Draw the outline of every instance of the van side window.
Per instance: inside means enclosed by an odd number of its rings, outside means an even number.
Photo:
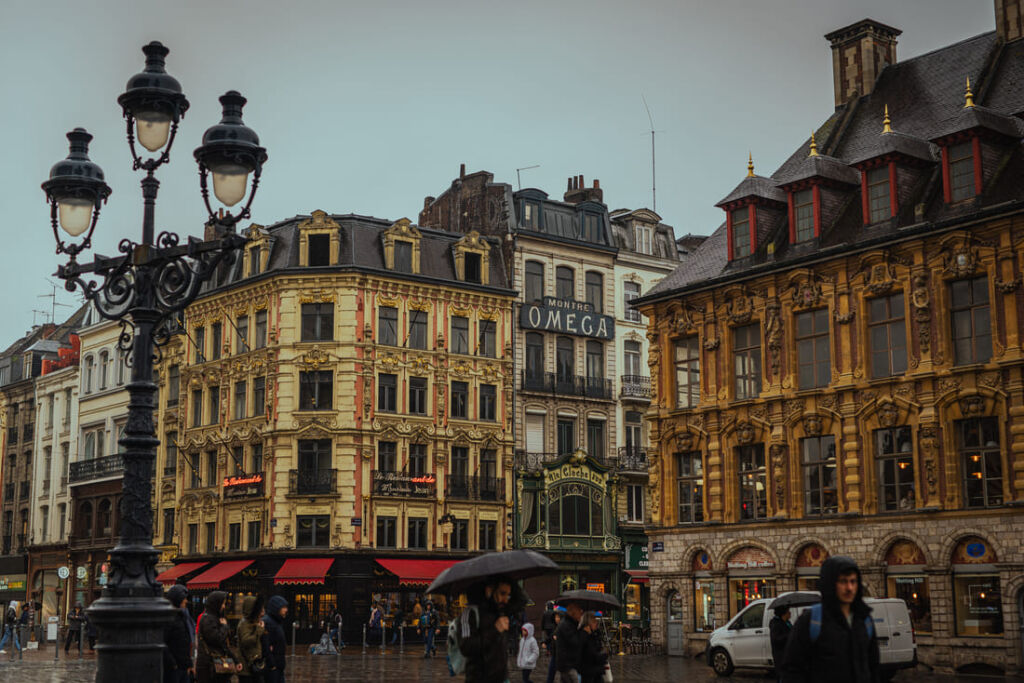
[[[765,603],[760,603],[749,607],[741,616],[737,626],[741,629],[760,628],[763,626],[763,618],[765,607]]]

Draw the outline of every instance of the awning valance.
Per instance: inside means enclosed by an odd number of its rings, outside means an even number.
[[[401,585],[428,586],[443,571],[460,561],[458,560],[401,559],[377,559],[377,563],[388,571],[398,576]]]
[[[626,570],[626,573],[630,576],[633,583],[642,584],[649,584],[649,575],[648,570]]]
[[[288,558],[275,576],[274,581],[275,585],[288,584],[324,584],[326,575],[333,562],[333,558]]]
[[[183,576],[206,565],[206,562],[185,562],[172,567],[159,574],[156,579],[166,586],[173,585],[179,577]]]
[[[189,581],[186,584],[189,589],[215,589],[220,587],[221,582],[237,574],[252,564],[254,560],[247,560],[225,561],[214,565]]]

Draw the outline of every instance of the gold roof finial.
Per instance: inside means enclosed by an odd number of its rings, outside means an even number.
[[[809,157],[818,156],[818,151],[816,143],[815,134],[813,130],[811,134],[809,153]]]
[[[965,103],[964,108],[973,108],[975,105],[973,99],[973,95],[969,75],[966,80]]]
[[[892,133],[891,122],[889,115],[887,103],[884,108],[883,129],[882,133]]]
[[[747,171],[748,169],[747,177],[754,177],[755,173],[754,172],[754,165],[752,159],[752,153],[748,151],[748,160]]]

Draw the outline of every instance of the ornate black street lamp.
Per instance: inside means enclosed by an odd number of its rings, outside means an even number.
[[[153,523],[151,488],[157,445],[154,424],[156,386],[152,378],[156,349],[168,341],[178,315],[193,301],[219,264],[230,264],[246,239],[234,231],[237,223],[247,217],[267,155],[256,134],[242,122],[241,112],[246,100],[234,90],[219,98],[224,110],[221,122],[207,130],[194,154],[199,165],[201,193],[209,215],[207,241],[189,237],[183,245],[175,232],[163,231],[155,236],[154,206],[159,185],[153,172],[168,160],[179,124],[189,106],[178,82],[163,69],[168,49],[156,41],[144,47],[147,67],[128,81],[126,90],[118,99],[127,123],[127,136],[135,170],[144,170],[142,241],[121,240],[116,258],[96,255],[91,263],[81,264],[76,258],[89,247],[102,205],[111,193],[99,166],[88,159],[88,143],[93,137],[80,127],[67,134],[71,151],[66,159],[55,164],[42,187],[51,206],[51,221],[59,253],[67,254],[70,260],[56,272],[69,292],[79,288],[102,317],[122,323],[119,344],[132,368],[129,391],[129,413],[121,444],[125,463],[120,506],[120,534],[117,546],[110,551],[111,574],[101,597],[87,611],[98,632],[98,681],[161,681],[163,628],[174,613],[156,579],[155,565],[159,555],[152,545]],[[246,198],[249,174],[253,175],[248,200],[236,215],[212,209],[207,190],[207,176],[212,173],[214,196],[230,208]],[[159,156],[143,158],[138,155],[136,141],[148,152]],[[73,240],[66,244],[57,229],[59,225]],[[82,278],[97,275],[99,282]]]

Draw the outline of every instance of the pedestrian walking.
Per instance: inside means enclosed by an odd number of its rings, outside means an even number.
[[[435,637],[440,631],[439,615],[432,602],[428,601],[425,609],[420,618],[419,627],[416,633],[422,633],[425,645],[424,658],[431,657],[436,653]]]
[[[783,660],[783,682],[788,683],[815,683],[822,680],[831,683],[879,683],[879,651],[870,609],[864,602],[860,569],[851,557],[835,556],[826,560],[821,568],[818,586],[821,596],[821,602],[804,611],[799,617],[790,634]]]
[[[263,654],[266,664],[264,676],[265,683],[284,683],[285,679],[286,657],[286,643],[283,624],[288,612],[288,604],[285,598],[278,596],[273,596],[268,600],[266,612],[263,618],[265,630],[263,637]]]
[[[566,611],[563,615],[555,634],[557,641],[557,654],[556,667],[562,683],[579,683],[580,660],[582,645],[582,636],[580,626],[580,621],[584,613],[583,608],[577,603],[573,602],[565,605]]]
[[[73,640],[77,640],[79,649],[81,651],[81,639],[84,616],[81,603],[77,603],[67,617],[67,635],[65,641],[65,653],[68,653]],[[0,649],[2,649],[2,642],[0,642]]]
[[[195,672],[192,659],[192,646],[194,635],[194,627],[186,608],[188,597],[187,590],[184,585],[177,584],[169,588],[165,596],[175,610],[170,624],[164,630],[164,683],[189,683]]]
[[[555,678],[557,671],[557,629],[565,613],[565,608],[561,606],[556,606],[553,610],[553,616],[555,627],[548,644],[549,659],[546,683],[554,683]]]
[[[228,593],[221,591],[214,591],[206,598],[205,610],[200,616],[198,624],[198,649],[195,667],[198,683],[230,683],[233,674],[240,670],[241,666],[233,658],[230,643],[231,631],[224,614],[223,607]]]
[[[405,619],[405,611],[400,600],[396,609],[396,613],[393,619],[393,634],[389,644],[393,645],[400,639],[400,631],[403,627]]]
[[[374,602],[371,608],[370,615],[368,620],[369,640],[370,644],[382,644],[384,636],[383,633],[383,614],[380,606],[378,602]]]
[[[777,680],[782,683],[782,664],[786,646],[792,626],[790,622],[790,608],[785,606],[774,609],[774,615],[769,624],[770,641],[773,661]]]
[[[32,628],[34,620],[34,611],[31,601],[27,601],[22,604],[22,611],[19,620],[19,638],[27,643],[31,639]]]
[[[262,598],[258,596],[246,596],[243,601],[242,611],[243,616],[236,629],[236,640],[241,668],[238,674],[238,683],[263,683],[266,662],[263,656],[262,642],[265,629],[263,622],[264,611]]]
[[[542,638],[541,648],[548,651],[550,655],[550,647],[556,626],[555,615],[555,605],[553,601],[548,601],[545,606],[545,610],[542,616],[541,623]]]
[[[3,635],[0,639],[0,654],[6,654],[5,647],[9,639],[13,639],[15,648],[20,652],[22,648],[19,640],[18,627],[18,618],[17,609],[18,605],[17,601],[11,601],[5,614]]]
[[[521,669],[523,683],[531,683],[530,675],[536,667],[539,656],[540,650],[534,635],[534,627],[532,623],[526,623],[522,626],[516,664]]]
[[[599,619],[596,612],[586,612],[581,619],[580,655],[578,668],[580,676],[580,683],[599,683],[603,681],[605,669],[608,662],[608,652],[604,645],[601,635]]]
[[[478,584],[467,591],[467,599],[471,609],[463,623],[467,628],[459,644],[459,650],[465,658],[465,683],[504,683],[508,677],[508,635],[511,615],[521,609],[524,602],[521,591],[515,581],[502,577],[498,577],[485,584]]]

